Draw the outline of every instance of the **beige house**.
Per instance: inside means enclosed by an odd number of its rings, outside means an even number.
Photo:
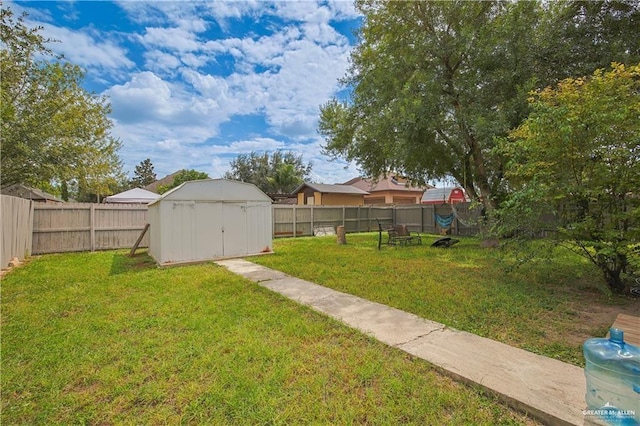
[[[365,204],[365,196],[368,195],[368,192],[350,185],[334,184],[326,184],[302,183],[293,193],[297,195],[297,205],[316,205],[329,206],[342,205],[359,206]]]
[[[350,185],[360,189],[369,193],[364,198],[364,203],[368,205],[393,204],[420,204],[425,191],[432,186],[422,187],[411,186],[407,179],[396,175],[389,175],[386,177],[381,177],[376,181],[372,179],[359,177],[350,180],[342,185]]]

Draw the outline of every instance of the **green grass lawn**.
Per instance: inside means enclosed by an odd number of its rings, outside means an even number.
[[[553,262],[535,262],[513,270],[511,261],[498,250],[480,248],[476,238],[455,237],[462,241],[448,249],[429,247],[438,236],[423,236],[423,246],[387,247],[377,250],[378,233],[347,234],[347,245],[336,245],[336,237],[315,237],[274,240],[274,255],[250,258],[255,262],[328,287],[398,308],[440,323],[583,367],[582,344],[588,337],[604,337],[619,312],[639,315],[640,300],[606,295],[601,274],[584,259],[565,249],[557,249]]]
[[[464,386],[437,372],[428,363],[391,348],[212,264],[157,269],[145,253],[129,259],[124,251],[38,256],[2,278],[1,319],[1,423],[5,425],[94,424],[449,424],[531,424],[535,423],[483,394],[479,389]],[[455,319],[462,303],[473,303],[460,295],[468,294],[470,275],[485,283],[491,280],[471,248],[447,252],[404,250],[376,252],[364,235],[359,243],[337,248],[333,239],[281,240],[275,245],[279,254],[257,258],[261,263],[298,268],[299,275],[308,270],[310,279],[397,305],[407,304],[424,313],[431,296],[457,308],[426,313],[435,319],[450,317],[449,324],[473,322],[470,318]],[[452,266],[446,274],[443,265],[431,271],[443,279],[423,280],[433,260]],[[475,283],[476,302],[491,308],[492,293],[481,293]],[[512,310],[527,304],[521,301],[508,303]],[[445,291],[433,283],[449,280]],[[478,315],[477,322],[494,318]],[[518,292],[515,299],[527,299]],[[350,234],[349,243],[358,241]]]

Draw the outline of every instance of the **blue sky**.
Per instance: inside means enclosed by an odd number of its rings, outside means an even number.
[[[320,153],[325,140],[317,133],[319,106],[342,91],[338,79],[345,76],[349,63],[349,54],[355,42],[353,32],[361,22],[351,0],[316,1],[308,0],[278,1],[150,1],[47,1],[3,2],[17,14],[27,11],[29,26],[43,25],[42,35],[61,41],[50,45],[51,49],[85,70],[84,88],[108,97],[112,107],[113,135],[121,140],[123,147],[119,153],[127,173],[132,176],[135,166],[147,158],[151,159],[158,178],[184,168],[204,171],[214,178],[222,176],[237,155],[253,152],[292,151],[313,163],[313,182],[338,183],[359,175],[355,165],[331,160]]]

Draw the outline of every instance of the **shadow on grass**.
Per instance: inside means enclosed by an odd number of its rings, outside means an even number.
[[[148,254],[147,250],[141,250],[132,257],[129,256],[129,253],[114,253],[113,260],[111,266],[110,275],[114,275],[128,273],[134,273],[157,268],[156,262]]]

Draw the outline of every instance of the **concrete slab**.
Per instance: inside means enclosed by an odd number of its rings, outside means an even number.
[[[232,271],[302,304],[307,305],[379,340],[429,362],[447,374],[461,381],[478,384],[516,409],[526,412],[545,423],[563,425],[582,425],[586,424],[583,411],[586,407],[584,396],[586,387],[583,369],[566,363],[538,355],[469,333],[449,328],[439,323],[427,320],[409,313],[351,295],[332,290],[241,259],[232,259],[216,262]]]

